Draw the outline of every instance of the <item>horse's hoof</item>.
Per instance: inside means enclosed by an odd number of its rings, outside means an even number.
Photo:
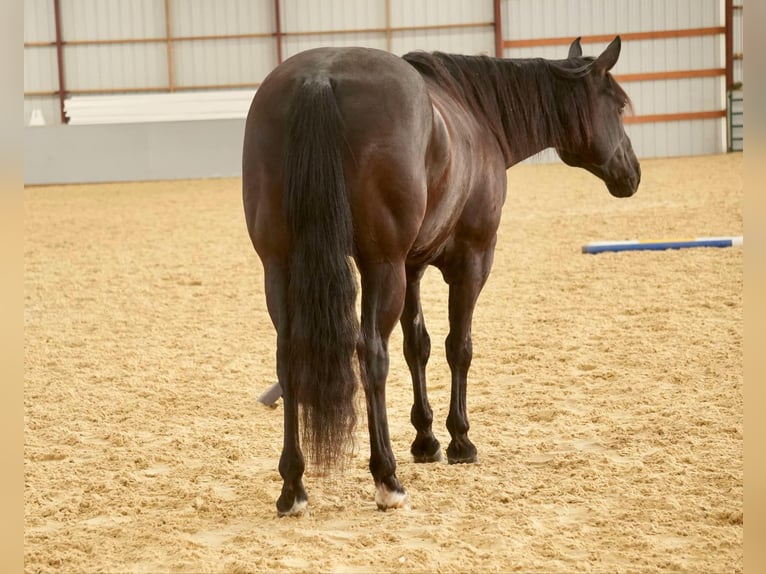
[[[296,516],[309,515],[308,504],[308,500],[296,498],[293,503],[291,507],[285,510],[281,510],[278,502],[277,507],[277,513],[279,517],[292,516]]]
[[[415,463],[425,463],[440,462],[443,458],[440,443],[432,434],[424,434],[418,433],[418,435],[411,445],[410,451]]]
[[[450,443],[447,450],[448,464],[467,464],[476,463],[478,460],[476,447],[466,438],[458,442],[454,441]]]
[[[410,505],[407,493],[405,491],[391,490],[384,484],[382,482],[377,488],[375,499],[378,509],[382,511],[401,508],[401,509],[410,510]]]
[[[460,457],[448,457],[448,464],[470,464],[478,462],[478,458],[476,454],[470,456]]]
[[[427,463],[442,462],[443,458],[442,451],[439,446],[434,454],[427,454],[417,453],[413,452],[413,459],[415,463]]]

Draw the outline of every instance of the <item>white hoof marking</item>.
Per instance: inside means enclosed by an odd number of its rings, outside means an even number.
[[[288,511],[284,512],[278,512],[279,516],[299,516],[305,514],[308,516],[309,513],[308,508],[308,500],[298,500],[296,499],[292,507]]]
[[[407,493],[394,491],[389,490],[384,484],[380,484],[377,488],[375,499],[375,501],[379,509],[384,510],[395,508],[402,508],[406,510],[410,510],[410,505]]]

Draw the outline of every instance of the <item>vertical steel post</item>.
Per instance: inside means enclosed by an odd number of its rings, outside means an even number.
[[[274,34],[276,42],[277,58],[277,63],[280,64],[283,62],[282,31],[281,27],[280,0],[274,0],[275,20],[275,32]]]
[[[55,42],[57,55],[58,75],[58,89],[61,123],[64,124],[68,123],[65,112],[65,92],[66,94],[65,82],[63,52],[63,44],[61,28],[61,13],[60,0],[53,0],[54,9],[55,31]]]
[[[502,12],[501,7],[501,0],[493,0],[494,18],[495,40],[495,47],[496,57],[502,58],[504,53],[503,46]]]
[[[733,0],[725,0],[725,24],[726,76],[726,88],[727,92],[731,90],[734,84],[733,77],[734,56],[733,51]]]
[[[167,57],[168,79],[168,87],[170,92],[174,92],[175,88],[174,75],[174,61],[173,52],[172,31],[170,5],[170,0],[165,0],[164,4],[165,6],[165,15],[166,43]]]

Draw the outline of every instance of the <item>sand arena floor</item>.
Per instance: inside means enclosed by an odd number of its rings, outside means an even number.
[[[367,465],[368,443],[363,416],[358,429],[358,447],[345,472],[321,479],[310,467],[305,480],[312,508],[309,517],[277,519],[274,504],[282,484],[276,468],[282,440],[282,408],[264,408],[255,399],[274,379],[275,336],[265,310],[261,268],[245,231],[238,179],[33,188],[25,189],[25,572],[543,572],[742,572],[743,541],[743,250],[734,248],[582,255],[580,245],[594,240],[742,234],[742,155],[708,157],[643,161],[643,184],[634,198],[617,200],[592,175],[560,165],[518,166],[509,171],[509,192],[492,275],[479,301],[474,324],[474,357],[468,388],[469,415],[481,462],[472,466],[415,465],[409,457],[411,392],[398,329],[394,335],[387,403],[399,476],[411,496],[412,510],[378,513]],[[436,433],[445,448],[449,375],[442,344],[447,333],[446,288],[436,270],[430,270],[423,284],[424,311],[434,346],[428,370]]]

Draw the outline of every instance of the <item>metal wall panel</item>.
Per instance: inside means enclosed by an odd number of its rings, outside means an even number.
[[[183,122],[120,124],[116,125],[58,126],[26,129],[24,135],[24,177],[26,185],[129,181],[223,177],[238,177],[241,173],[242,135],[244,130],[245,119],[234,119],[202,122],[193,121]]]
[[[314,0],[281,0],[281,20],[282,30],[286,33],[346,30],[380,29],[385,27],[386,23],[385,3],[380,0],[334,0],[330,2],[318,2]]]
[[[734,0],[733,5],[742,9],[735,9],[733,15],[733,50],[735,54],[744,54],[744,45],[743,0]],[[744,83],[744,67],[741,59],[735,59],[734,64],[733,77],[734,83]]]
[[[61,26],[62,40],[73,44],[65,46],[63,58],[67,90],[99,90],[110,91],[135,88],[160,88],[168,83],[166,44],[161,42],[145,43],[119,42],[123,40],[136,40],[165,37],[164,0],[135,0],[128,2],[117,0],[61,0]],[[113,42],[102,44],[94,43],[78,44],[84,42],[102,41]]]
[[[53,15],[53,6],[51,0],[24,0],[24,42],[51,42],[55,41],[55,21]]]
[[[55,47],[37,45],[24,48],[24,92],[52,92],[58,89],[58,67]],[[48,0],[24,0],[24,43],[55,43],[55,23],[52,2]],[[24,125],[29,125],[34,112],[36,116],[35,121],[39,122],[41,118],[46,125],[60,123],[59,99],[57,95],[35,95],[24,97]]]
[[[480,2],[465,2],[461,0],[426,0],[415,2],[400,0],[391,0],[388,13],[384,0],[366,0],[362,2],[347,0],[323,4],[306,0],[283,0],[281,16],[285,57],[310,48],[326,45],[341,46],[363,46],[389,50],[399,55],[415,49],[438,50],[472,54],[481,53],[494,54],[494,29],[489,26],[452,27],[458,25],[489,23],[493,20],[493,0],[484,0]],[[344,29],[359,31],[355,33],[331,34],[307,34],[308,32],[335,31]],[[443,28],[420,30],[397,30],[397,28],[439,27],[447,26]]]
[[[718,77],[711,78],[688,78],[671,81],[626,82],[621,84],[633,101],[634,112],[636,116],[663,114],[674,114],[690,112],[704,112],[713,109],[722,109],[726,106],[724,84],[724,78]]]
[[[27,126],[31,125],[33,113],[37,115],[36,121],[39,121],[40,115],[42,118],[43,125],[51,125],[60,124],[60,116],[59,99],[57,95],[54,96],[40,96],[28,97],[24,99],[24,125]]]
[[[166,47],[164,43],[144,44],[84,45],[69,46],[64,52],[64,66],[67,76],[67,90],[95,90],[112,91],[127,88],[161,88],[168,85],[167,58]]]
[[[61,13],[62,37],[68,41],[97,40],[107,40],[131,38],[159,38],[165,35],[163,0],[61,0]]]
[[[486,26],[476,27],[453,29],[419,30],[395,32],[392,37],[391,50],[394,54],[402,55],[413,50],[439,51],[472,55],[481,54],[495,56],[495,40],[494,29]]]
[[[387,50],[387,41],[385,33],[379,32],[358,32],[352,33],[289,35],[285,36],[283,40],[283,55],[285,59],[299,52],[306,50],[324,46],[347,47],[362,47],[375,48],[383,50]]]
[[[56,51],[54,47],[36,47],[33,49],[28,49],[24,51],[24,90],[29,92],[54,91],[58,88],[58,68],[56,55]]]
[[[720,120],[714,119],[706,120],[687,120],[649,124],[635,124],[626,126],[626,130],[638,155],[642,157],[672,157],[694,155],[705,155],[720,152],[715,150],[725,146],[725,134],[721,133]]]
[[[258,84],[276,64],[281,54],[282,60],[297,52],[321,45],[376,47],[401,54],[418,49],[495,55],[494,4],[492,0],[324,0],[280,0],[280,39],[276,37],[275,0],[168,0],[170,20],[166,21],[165,0],[60,0],[66,91],[172,90],[221,85]],[[511,41],[721,27],[725,23],[724,0],[501,0],[504,39]],[[723,34],[625,41],[614,75],[722,69],[726,66]],[[725,79],[719,75],[711,77],[625,81],[624,86],[634,100],[636,115],[699,112],[726,108]],[[635,134],[639,155],[686,155],[702,148],[706,154],[722,150],[726,120],[707,119],[631,124],[628,129]],[[39,93],[25,98],[25,122],[35,108],[41,110],[46,122],[58,122],[55,97],[39,94],[58,90],[56,54],[53,46],[25,46],[25,91]],[[53,0],[24,0],[24,34],[26,43],[54,43]],[[568,46],[562,44],[510,47],[504,49],[505,57],[565,58]],[[742,10],[734,10],[734,53],[742,53]],[[585,54],[598,55],[608,42],[584,43]],[[734,60],[734,82],[743,82],[742,60]],[[260,37],[202,39],[201,36],[264,35]]]
[[[382,49],[386,49],[388,43],[385,31],[387,19],[384,1],[378,0],[340,0],[325,3],[308,0],[281,0],[281,10],[280,19],[283,36],[283,57],[287,58],[304,50],[325,46],[351,47],[358,46]],[[349,32],[340,33],[341,29]]]
[[[259,83],[277,63],[276,42],[271,36],[218,39],[199,39],[203,37],[218,37],[228,35],[271,35],[275,28],[274,0],[170,0],[170,20],[171,36],[188,39],[174,42],[172,48],[174,83],[176,89],[204,86],[230,86]]]
[[[669,29],[708,27],[723,24],[722,0],[506,0],[504,4],[503,23],[506,38],[523,39],[595,35]]]
[[[216,85],[225,87],[230,85],[259,83],[271,70],[277,59],[275,42],[270,38],[245,38],[181,42],[174,45],[175,85],[179,90],[187,87]]]
[[[170,0],[171,32],[174,37],[203,36],[243,34],[268,34],[274,32],[274,0]]]
[[[462,0],[391,0],[391,23],[393,27],[426,26],[439,26],[472,23],[488,23],[494,21],[493,4],[492,0],[476,0],[469,2]]]
[[[459,0],[425,0],[414,2],[407,0],[390,0],[391,24],[393,28],[412,27],[429,27],[441,26],[444,28],[417,30],[406,30],[396,31],[392,34],[391,51],[399,55],[415,50],[438,51],[467,54],[480,54],[495,55],[495,44],[494,27],[489,25],[494,22],[493,0],[466,2]],[[476,26],[461,27],[474,23]]]
[[[700,37],[684,37],[647,40],[632,40],[623,42],[619,59],[612,72],[616,75],[649,72],[670,72],[680,70],[723,68],[725,64],[725,56],[721,49],[723,37],[704,38]],[[539,57],[551,59],[562,59],[567,57],[568,45],[505,48],[505,56],[515,58],[532,58]],[[583,53],[587,56],[597,56],[607,47],[608,41],[583,43]],[[624,33],[620,30],[609,32],[614,35]],[[561,36],[574,40],[575,35]]]

